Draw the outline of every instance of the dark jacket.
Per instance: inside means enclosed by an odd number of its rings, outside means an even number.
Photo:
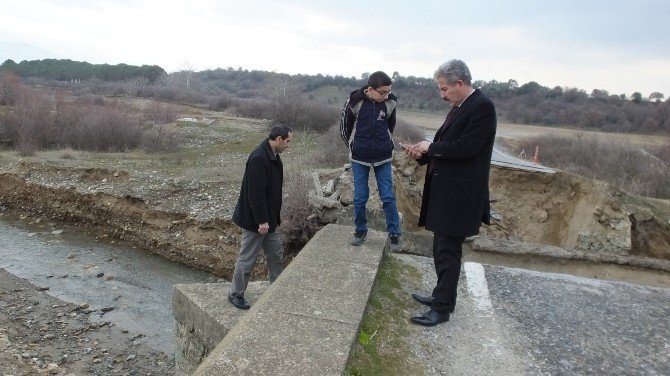
[[[494,104],[477,89],[454,111],[452,117],[437,132],[428,151],[418,162],[422,164],[428,163],[425,180],[419,224],[429,230],[454,237],[465,237],[477,234],[482,222],[490,225],[489,180],[490,164],[497,124]]]
[[[396,108],[397,98],[391,93],[383,103],[378,103],[371,100],[364,94],[365,86],[351,93],[343,108],[340,125],[341,137],[350,149],[350,161],[372,166],[377,166],[392,160],[392,153],[394,146],[392,136],[396,123]]]
[[[283,169],[283,165],[279,155],[274,153],[271,148],[267,138],[250,154],[247,161],[239,198],[232,218],[235,223],[242,228],[251,231],[258,231],[259,224],[269,223],[269,232],[273,232],[280,223],[280,215],[282,203]]]

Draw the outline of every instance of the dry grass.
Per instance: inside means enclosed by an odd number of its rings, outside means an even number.
[[[635,134],[615,133],[608,133],[561,128],[526,125],[507,123],[498,123],[497,136],[504,139],[513,145],[518,145],[519,142],[527,138],[552,135],[567,138],[575,139],[579,137],[597,137],[605,142],[625,142],[634,145],[652,149],[659,148],[670,143],[670,137]]]
[[[645,196],[657,198],[670,199],[670,165],[647,152],[631,142],[623,140],[614,141],[610,138],[593,135],[572,137],[561,137],[553,135],[530,138],[522,142],[518,147],[529,151],[539,147],[540,163],[590,178],[605,181],[626,191]]]

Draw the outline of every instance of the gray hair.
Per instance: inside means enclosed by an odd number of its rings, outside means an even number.
[[[453,84],[459,80],[463,81],[467,86],[471,86],[471,82],[472,78],[468,67],[462,60],[454,59],[441,64],[434,74],[434,79],[436,80],[440,78],[446,79],[448,84]]]

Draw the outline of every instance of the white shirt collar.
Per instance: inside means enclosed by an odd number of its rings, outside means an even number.
[[[459,107],[466,101],[468,97],[472,95],[474,93],[475,89],[471,89],[473,90],[462,100],[464,101],[461,101],[457,107]]]

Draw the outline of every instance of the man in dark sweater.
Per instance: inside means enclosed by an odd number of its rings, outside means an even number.
[[[283,270],[282,262],[283,250],[280,235],[278,231],[282,203],[283,167],[279,154],[288,148],[292,139],[292,132],[290,128],[284,125],[279,124],[273,126],[267,139],[262,142],[248,157],[239,197],[232,219],[242,230],[241,249],[235,266],[230,293],[227,299],[237,308],[246,310],[250,308],[244,296],[249,280],[251,271],[256,263],[260,248],[264,250],[267,260],[269,279],[271,283],[278,277]]]
[[[391,92],[392,80],[385,72],[377,71],[370,75],[366,86],[352,92],[343,109],[340,125],[341,136],[350,150],[351,170],[354,181],[354,212],[355,232],[350,243],[356,246],[362,245],[368,232],[366,213],[366,206],[369,196],[369,188],[368,183],[370,170],[374,171],[380,198],[382,202],[386,220],[386,225],[389,236],[390,251],[397,252],[403,249],[400,240],[400,223],[393,186],[392,161],[392,153],[394,146],[392,136],[396,123],[396,112],[397,98]]]

